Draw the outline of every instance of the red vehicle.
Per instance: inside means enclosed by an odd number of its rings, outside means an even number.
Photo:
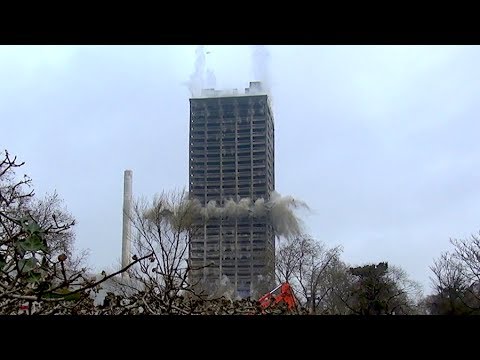
[[[276,305],[281,303],[285,303],[290,311],[296,310],[296,299],[292,288],[288,282],[286,282],[279,285],[274,289],[261,297],[259,300],[261,306],[265,309]],[[274,293],[280,288],[280,293],[276,295]]]

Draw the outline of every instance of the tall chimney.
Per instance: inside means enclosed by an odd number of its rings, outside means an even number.
[[[131,239],[131,224],[132,202],[132,178],[133,174],[132,170],[124,170],[124,188],[123,211],[123,223],[122,246],[122,268],[126,267],[130,263]],[[126,272],[122,273],[123,277],[127,276]]]

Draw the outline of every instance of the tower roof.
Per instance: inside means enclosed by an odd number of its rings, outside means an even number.
[[[213,88],[207,89],[202,89],[200,96],[196,96],[191,98],[204,98],[227,97],[247,96],[262,95],[267,95],[266,91],[264,90],[261,81],[253,81],[249,83],[249,87],[245,89],[245,93],[239,93],[238,89],[222,90],[217,90]]]

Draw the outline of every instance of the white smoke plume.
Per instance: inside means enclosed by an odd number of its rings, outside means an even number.
[[[196,55],[194,72],[190,75],[190,79],[188,83],[188,86],[192,97],[196,97],[201,95],[201,92],[204,87],[205,63],[206,62],[205,57],[205,50],[203,45],[199,45],[196,50]]]
[[[217,88],[216,87],[216,78],[214,73],[213,70],[209,69],[207,69],[206,76],[206,88],[213,89]]]
[[[270,54],[266,46],[262,45],[256,45],[251,47],[252,53],[252,70],[256,81],[261,81],[263,89],[269,94],[271,93],[271,82],[269,70],[270,58]]]
[[[187,197],[177,204],[173,205],[163,203],[161,209],[157,208],[154,212],[158,216],[169,221],[177,228],[187,228],[187,224],[191,224],[194,218],[200,216],[207,224],[210,219],[214,219],[222,217],[232,219],[246,217],[261,218],[267,216],[271,222],[276,236],[282,236],[288,238],[295,237],[301,235],[303,231],[303,225],[301,219],[297,216],[296,211],[300,209],[309,209],[305,202],[295,199],[291,196],[282,196],[276,192],[272,192],[270,198],[267,202],[262,198],[258,199],[254,202],[248,198],[241,199],[237,202],[231,199],[226,201],[223,207],[218,205],[215,201],[208,202],[206,206],[202,206],[198,200],[189,200]],[[147,214],[147,217],[154,219],[151,214]],[[162,219],[155,219],[156,222]]]
[[[206,60],[206,56],[209,52],[206,51],[204,46],[202,45],[197,47],[196,51],[194,68],[194,72],[190,76],[189,82],[183,83],[187,85],[190,91],[192,97],[198,97],[202,96],[202,89],[214,89],[216,86],[216,77],[213,70],[209,68],[206,68],[207,64]]]
[[[284,237],[299,236],[302,232],[302,227],[301,219],[295,214],[295,210],[302,209],[309,209],[306,203],[302,201],[294,199],[292,196],[281,196],[278,192],[273,192],[270,199],[266,204],[276,235],[283,235]]]

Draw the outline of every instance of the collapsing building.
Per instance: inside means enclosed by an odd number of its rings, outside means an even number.
[[[274,120],[268,95],[262,91],[261,82],[251,82],[243,95],[234,90],[230,93],[224,93],[211,89],[203,90],[202,96],[190,99],[189,193],[192,197],[198,199],[203,207],[215,201],[217,205],[224,207],[233,200],[237,203],[242,199],[250,199],[253,204],[257,200],[267,202],[275,188],[274,175]],[[252,296],[252,290],[262,282],[272,279],[274,274],[275,235],[270,218],[264,212],[256,215],[235,212],[230,214],[226,211],[220,216],[206,219],[198,219],[199,230],[192,236],[189,257],[193,272],[192,278],[207,284],[220,284],[227,276],[234,290],[234,295],[241,297]]]

